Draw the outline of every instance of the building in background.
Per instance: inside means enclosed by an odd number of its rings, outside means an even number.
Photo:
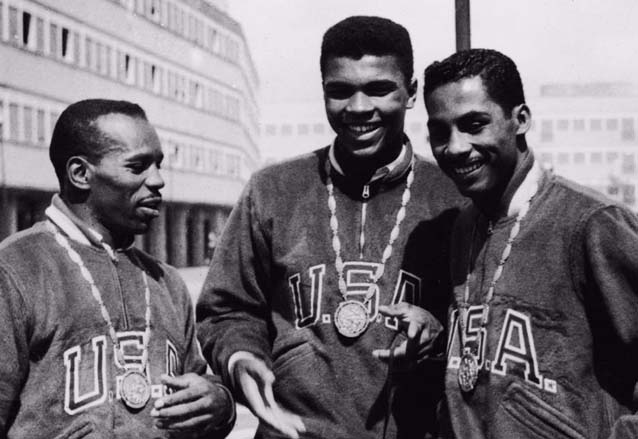
[[[228,214],[249,176],[260,165],[257,92],[260,85],[241,26],[227,14],[224,0],[0,0],[0,177],[0,239],[29,226],[40,219],[58,185],[48,158],[48,144],[57,117],[68,104],[82,99],[97,97],[128,100],[140,104],[157,130],[165,153],[163,176],[167,183],[163,191],[165,203],[160,218],[154,221],[152,231],[137,243],[157,257],[179,267],[204,264],[208,247],[207,238],[219,233]]]
[[[538,93],[529,93],[529,101],[533,117],[533,125],[527,137],[539,160],[557,173],[597,190],[625,204],[634,211],[638,212],[636,193],[638,186],[638,137],[636,131],[638,124],[638,89],[635,85],[622,83],[594,83],[590,84],[550,84],[541,86]],[[321,99],[311,102],[307,101],[293,102],[276,106],[264,116],[262,133],[263,153],[266,162],[274,162],[328,145],[335,135],[327,122]],[[427,115],[419,91],[416,106],[406,113],[405,131],[410,138],[415,151],[433,161],[427,138]]]
[[[553,168],[555,172],[599,191],[625,204],[637,213],[636,191],[638,182],[637,160],[638,154],[638,138],[636,131],[638,120],[638,89],[635,85],[622,83],[592,83],[588,84],[549,84],[541,87],[539,96],[531,101],[534,124],[528,138],[541,162],[547,167]]]

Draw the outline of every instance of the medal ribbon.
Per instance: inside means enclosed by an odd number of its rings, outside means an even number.
[[[65,249],[69,257],[78,267],[85,280],[89,283],[92,295],[100,307],[101,314],[108,327],[109,335],[114,346],[115,345],[118,362],[126,368],[124,359],[124,355],[109,314],[98,289],[90,272],[86,267],[80,256],[71,246],[67,238],[57,231],[56,227],[52,223],[47,223],[54,234],[55,238],[59,245]],[[145,300],[146,304],[145,319],[145,329],[143,337],[143,345],[141,371],[145,370],[148,360],[148,348],[150,337],[150,319],[151,315],[150,302],[150,290],[146,273],[143,269],[142,274],[145,290]],[[110,255],[113,251],[103,243],[103,245]]]
[[[504,267],[511,253],[513,244],[520,231],[520,226],[521,222],[528,212],[530,207],[531,202],[538,189],[538,182],[535,182],[532,186],[528,197],[517,214],[515,222],[511,230],[501,257],[493,275],[493,277],[482,305],[481,329],[485,328],[488,322],[489,308],[489,304],[493,297],[496,285],[503,273]],[[465,281],[463,302],[457,306],[459,310],[459,320],[461,343],[462,352],[466,344],[466,330],[469,305],[470,289],[471,262],[475,237],[476,222],[472,232],[466,279]],[[492,235],[492,222],[488,222],[488,234]]]
[[[366,297],[366,303],[374,293],[375,286],[384,273],[386,263],[392,255],[393,245],[400,233],[400,226],[405,217],[406,211],[406,207],[411,197],[410,188],[414,179],[414,163],[411,163],[409,172],[406,181],[406,186],[401,198],[401,204],[396,217],[395,224],[391,231],[388,243],[386,246],[382,255],[381,266],[375,275],[373,275],[373,284],[369,288]],[[337,207],[334,195],[334,186],[330,176],[330,164],[328,160],[327,165],[327,177],[326,186],[328,194],[328,205],[330,212],[330,226],[332,233],[332,245],[335,256],[335,266],[338,276],[338,289],[345,301],[347,293],[343,270],[344,264],[341,254],[341,244],[338,232]],[[361,230],[360,243],[366,242]]]

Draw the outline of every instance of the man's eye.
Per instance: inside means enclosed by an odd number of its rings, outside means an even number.
[[[369,87],[365,89],[366,94],[369,96],[384,96],[389,94],[393,92],[395,89],[394,87],[384,86],[377,86],[375,87]]]
[[[432,126],[428,126],[428,135],[431,144],[437,144],[446,142],[449,135],[449,131],[442,127]]]
[[[487,124],[488,123],[484,121],[475,120],[471,121],[468,121],[459,125],[461,131],[471,134],[476,134],[480,133]]]
[[[351,88],[348,87],[334,86],[324,88],[324,92],[326,96],[332,99],[347,99],[352,95],[353,91]]]
[[[143,163],[130,163],[127,167],[134,173],[139,174],[145,171],[147,167],[147,165]]]

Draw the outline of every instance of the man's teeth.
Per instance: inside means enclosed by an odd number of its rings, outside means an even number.
[[[458,175],[464,175],[472,172],[478,169],[482,166],[482,162],[478,161],[467,166],[461,167],[456,167],[454,168],[454,172]]]
[[[364,134],[373,131],[377,128],[377,125],[373,124],[363,124],[361,125],[348,125],[348,129],[351,131],[355,132],[357,134]]]

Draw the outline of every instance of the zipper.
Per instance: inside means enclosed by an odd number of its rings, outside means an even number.
[[[116,256],[112,257],[111,258],[109,254],[109,259],[111,263],[112,270],[116,279],[116,283],[118,288],[122,310],[124,323],[124,329],[129,329],[129,323],[127,307],[125,301],[120,276],[118,272],[117,265],[118,267],[118,261]]]
[[[367,184],[363,186],[362,194],[362,198],[366,199],[367,200],[370,196],[370,188],[368,184]]]

